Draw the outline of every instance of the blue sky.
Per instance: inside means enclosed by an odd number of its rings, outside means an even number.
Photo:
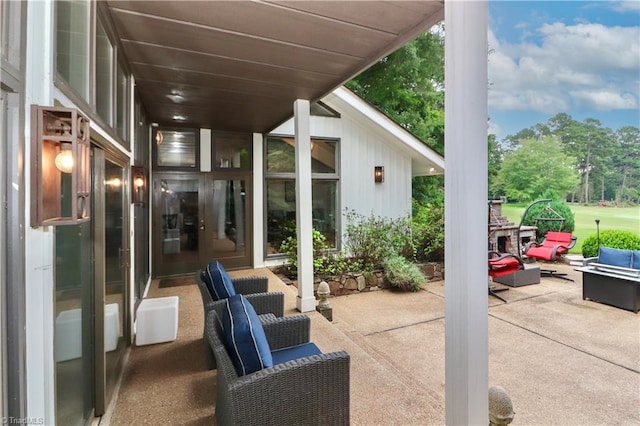
[[[597,119],[605,126],[614,130],[627,125],[640,127],[640,0],[623,1],[510,1],[489,0],[489,98],[490,132],[497,135],[498,140],[539,123],[543,123],[560,112],[565,112],[580,122],[589,117]]]

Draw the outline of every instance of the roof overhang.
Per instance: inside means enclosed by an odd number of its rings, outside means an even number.
[[[292,116],[294,99],[316,101],[443,19],[444,13],[444,0],[395,1],[164,1],[106,0],[122,51],[129,62],[139,95],[150,119],[165,125],[183,124],[220,130],[258,132],[265,133]]]
[[[408,152],[412,159],[412,176],[444,175],[445,159],[414,135],[402,127],[396,122],[351,91],[344,87],[339,87],[323,99],[327,104],[340,108],[349,107],[356,111],[361,119],[366,120],[368,128],[375,127],[389,136],[398,144],[398,149]]]

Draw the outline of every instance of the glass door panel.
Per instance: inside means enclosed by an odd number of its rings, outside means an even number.
[[[127,344],[126,319],[127,299],[126,294],[129,266],[129,256],[127,240],[128,231],[126,194],[124,184],[126,180],[124,167],[107,160],[104,163],[104,231],[105,275],[104,298],[104,344],[106,381],[105,385],[105,400],[110,402],[123,362],[123,358]]]
[[[154,183],[155,192],[154,235],[154,263],[156,276],[165,276],[189,273],[195,271],[203,266],[200,253],[200,228],[204,227],[201,200],[201,177],[197,175],[190,177],[162,174],[158,174]]]
[[[56,415],[58,424],[73,425],[84,425],[90,416],[93,405],[93,314],[91,309],[92,303],[92,278],[91,222],[87,222],[77,225],[55,227],[56,262],[55,277],[56,290],[55,311],[55,334],[56,384]]]
[[[206,227],[208,231],[204,233],[205,247],[209,249],[204,254],[206,263],[212,259],[220,260],[226,268],[246,267],[250,265],[249,221],[247,213],[247,191],[246,180],[242,179],[223,180],[214,179],[211,184],[211,189],[208,194],[206,206]]]

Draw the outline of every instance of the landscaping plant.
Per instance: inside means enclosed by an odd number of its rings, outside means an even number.
[[[631,250],[640,250],[640,235],[634,233],[629,231],[611,230],[605,230],[599,233],[599,240],[600,246],[603,246],[613,248]],[[585,239],[582,245],[582,254],[584,258],[594,257],[598,256],[598,235],[596,232]]]

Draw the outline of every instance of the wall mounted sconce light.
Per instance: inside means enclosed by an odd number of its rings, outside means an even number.
[[[90,194],[91,190],[90,173],[90,121],[74,108],[46,107],[33,105],[31,109],[31,226],[68,225],[84,222],[90,220]]]
[[[145,205],[147,201],[148,175],[147,171],[144,167],[138,166],[131,166],[131,200],[134,205],[143,206]]]
[[[384,182],[384,167],[382,166],[375,166],[374,169],[374,179],[375,183],[380,183]]]
[[[158,130],[156,131],[155,140],[157,145],[161,145],[163,143],[163,139],[164,139],[162,131]]]

